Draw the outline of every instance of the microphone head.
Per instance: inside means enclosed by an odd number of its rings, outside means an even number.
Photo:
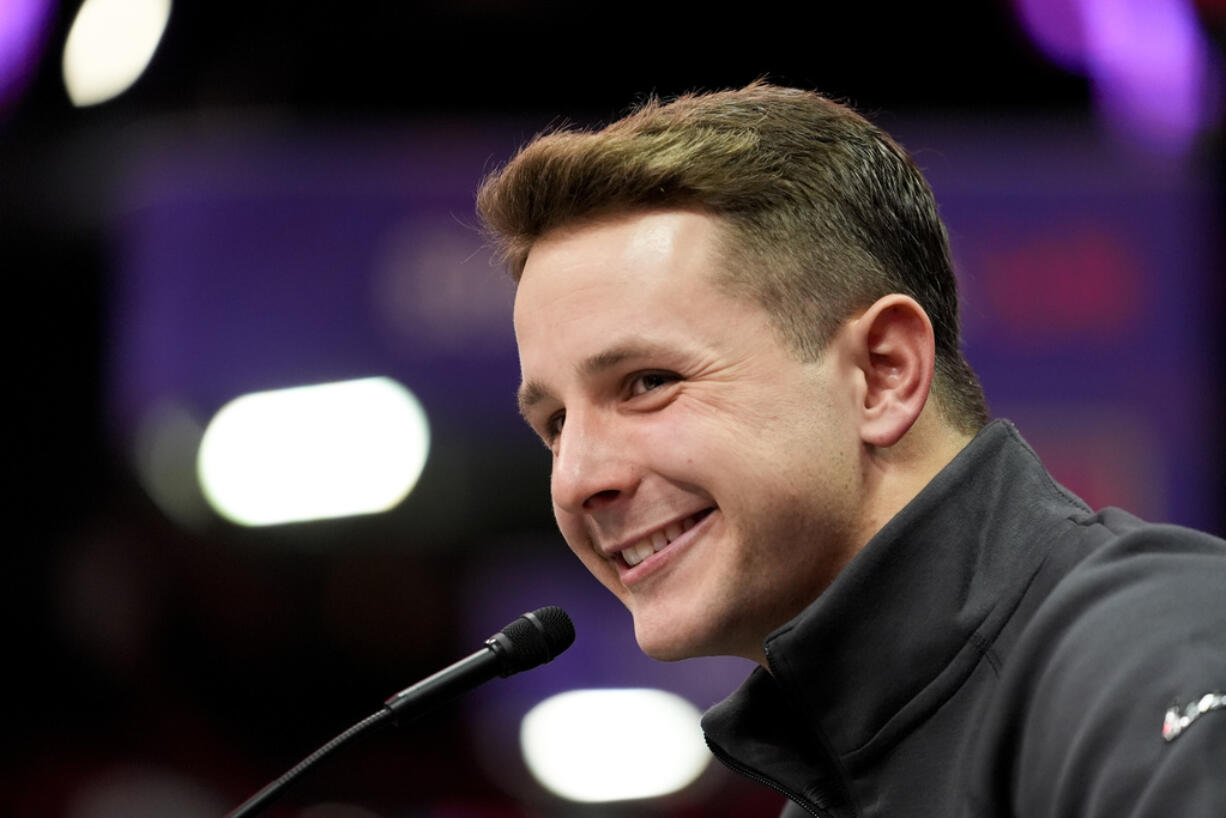
[[[549,606],[522,615],[510,623],[501,631],[490,638],[486,643],[499,659],[501,676],[507,676],[536,667],[554,659],[569,647],[574,641],[574,627],[568,615],[560,607]]]

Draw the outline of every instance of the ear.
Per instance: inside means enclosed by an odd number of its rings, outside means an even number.
[[[879,299],[849,326],[857,364],[863,374],[865,386],[860,422],[860,435],[863,442],[878,447],[888,447],[897,443],[919,418],[929,396],[935,365],[935,340],[931,322],[925,311],[913,298],[900,294],[890,294]]]

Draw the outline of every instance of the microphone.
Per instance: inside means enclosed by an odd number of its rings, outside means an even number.
[[[226,818],[247,818],[258,813],[283,791],[286,786],[324,758],[365,731],[390,719],[397,722],[410,720],[445,701],[497,677],[507,677],[552,661],[574,642],[574,628],[569,616],[559,607],[549,606],[522,615],[487,639],[480,650],[388,698],[382,708],[335,737],[282,776],[265,787],[229,814]]]
[[[504,678],[549,662],[570,646],[574,640],[574,627],[569,617],[560,607],[550,606],[522,615],[485,641],[485,647],[387,699],[383,706],[397,719],[416,717],[437,704],[499,676]]]

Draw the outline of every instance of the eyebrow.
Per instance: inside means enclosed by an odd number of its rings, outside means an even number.
[[[660,350],[657,345],[636,341],[622,343],[596,353],[583,360],[578,367],[580,373],[587,377],[598,375],[630,359],[647,356]],[[519,412],[525,417],[533,407],[550,396],[549,390],[541,381],[531,380],[522,384],[518,393]]]

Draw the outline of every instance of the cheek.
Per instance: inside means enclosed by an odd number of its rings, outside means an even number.
[[[636,428],[636,436],[623,442],[623,451],[636,458],[645,471],[672,478],[702,468],[707,461],[727,456],[729,449],[737,449],[750,437],[742,425],[712,409],[709,405],[690,401],[684,404],[672,406],[657,414],[642,417]]]

